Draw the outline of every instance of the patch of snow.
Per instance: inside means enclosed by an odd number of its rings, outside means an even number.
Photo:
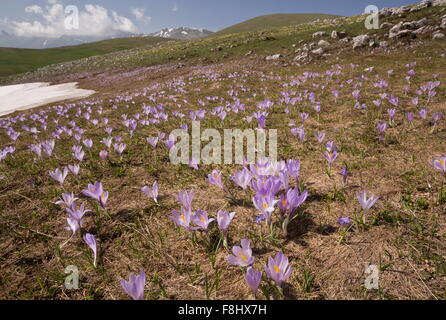
[[[15,112],[29,109],[60,101],[85,98],[95,93],[93,90],[89,90],[79,89],[76,82],[56,85],[51,85],[48,83],[44,83],[30,83],[0,87],[0,116],[2,116]]]

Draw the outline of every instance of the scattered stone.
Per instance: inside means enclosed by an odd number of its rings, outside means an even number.
[[[365,35],[360,35],[352,39],[353,43],[353,49],[354,49],[366,46],[370,41],[370,37],[368,35],[364,34]]]
[[[298,63],[304,62],[306,61],[308,57],[308,53],[306,52],[304,52],[298,55],[293,59],[296,62],[300,62]]]
[[[330,46],[330,43],[327,41],[325,40],[321,40],[318,42],[318,46],[321,47],[326,47]]]
[[[265,59],[266,61],[277,60],[281,58],[283,56],[280,54],[276,54],[268,56]]]
[[[391,38],[395,37],[398,33],[399,32],[400,32],[402,28],[403,22],[399,22],[399,23],[392,27],[389,31],[389,38]]]
[[[347,32],[343,31],[339,31],[341,32],[338,32],[338,36],[341,40],[342,39],[347,37]]]
[[[327,32],[323,31],[317,31],[319,32],[315,32],[312,36],[313,39],[321,37],[327,37],[329,36]]]
[[[331,38],[334,39],[338,39],[339,37],[338,32],[335,30],[333,30],[331,34]]]
[[[381,24],[380,27],[381,29],[393,27],[394,25],[394,24],[387,22],[385,22]]]
[[[388,47],[388,42],[386,41],[382,41],[380,42],[379,43],[379,47],[384,48]]]
[[[414,23],[414,28],[418,28],[428,25],[428,20],[425,16],[424,18],[419,20]]]
[[[324,49],[323,48],[319,48],[312,51],[312,53],[316,55],[322,55],[324,53]]]
[[[417,35],[413,33],[413,31],[406,29],[400,31],[393,37],[398,38],[402,38],[406,37],[415,38],[416,36]]]
[[[433,36],[433,40],[435,40],[444,39],[445,37],[445,35],[443,33],[439,32],[435,33]]]

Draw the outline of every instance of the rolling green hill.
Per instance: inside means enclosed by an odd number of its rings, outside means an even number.
[[[99,55],[135,48],[155,45],[162,42],[171,41],[171,39],[167,39],[156,37],[136,37],[132,38],[124,38],[107,40],[75,46],[70,46],[46,49],[26,49],[6,48],[0,47],[0,77],[32,71],[44,66]]]
[[[243,22],[224,29],[217,32],[213,35],[224,35],[238,33],[243,32],[247,32],[258,31],[266,29],[283,27],[292,25],[296,25],[313,21],[319,19],[323,19],[334,18],[339,17],[335,15],[319,14],[272,14],[270,15],[260,16]]]

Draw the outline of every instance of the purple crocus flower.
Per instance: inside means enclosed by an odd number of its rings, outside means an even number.
[[[101,207],[105,208],[109,195],[109,193],[104,191],[103,188],[102,184],[99,182],[95,182],[94,185],[89,184],[87,189],[84,189],[82,192],[83,195],[91,198],[98,201],[100,203]]]
[[[331,151],[325,151],[323,157],[324,155],[324,159],[327,160],[328,163],[330,167],[336,159],[338,155],[337,151],[335,150]]]
[[[80,166],[78,165],[68,165],[68,169],[76,176],[78,175],[80,170]]]
[[[357,195],[358,200],[364,212],[366,212],[375,204],[378,199],[378,197],[373,196],[373,195],[368,198],[367,197],[367,192],[365,191],[361,191],[363,192],[358,192]]]
[[[309,115],[308,113],[300,113],[300,116],[303,121],[306,121],[308,119]]]
[[[194,228],[190,226],[192,216],[192,212],[189,208],[181,207],[180,211],[174,210],[173,209],[172,214],[169,218],[174,222],[176,226],[185,228],[189,230],[195,230],[198,228]]]
[[[257,271],[250,266],[249,266],[246,273],[245,278],[247,284],[251,289],[254,295],[255,296],[256,296],[261,280],[262,276],[262,272],[261,271]]]
[[[56,204],[59,205],[63,205],[67,207],[67,208],[72,206],[75,201],[79,199],[74,196],[74,193],[63,193],[62,196],[62,201],[57,201]]]
[[[425,120],[427,117],[427,110],[424,108],[420,110],[419,113],[420,117]]]
[[[74,219],[75,218],[68,217],[67,219],[68,227],[65,228],[65,230],[71,230],[72,232],[72,236],[73,236],[80,230],[81,226],[78,220]]]
[[[385,132],[387,128],[387,124],[385,123],[380,122],[377,124],[377,128],[379,135],[379,139],[380,141],[384,141]]]
[[[104,138],[101,142],[102,143],[108,148],[110,149],[112,144],[113,138],[111,137],[106,137],[108,138]]]
[[[348,217],[339,217],[338,220],[338,224],[342,226],[343,227],[350,227],[352,224],[351,219]]]
[[[124,143],[115,143],[114,146],[114,150],[117,154],[122,155],[122,154],[126,148],[126,144]]]
[[[322,143],[325,137],[325,133],[323,132],[315,132],[314,135],[318,142],[321,143]]]
[[[399,98],[398,97],[394,97],[390,95],[389,94],[388,99],[389,103],[397,107],[399,102]]]
[[[66,166],[62,171],[58,168],[53,171],[50,171],[49,173],[51,177],[52,178],[56,181],[59,182],[60,185],[64,185],[63,184],[68,174],[68,169]]]
[[[265,115],[259,115],[261,116],[257,117],[258,127],[260,129],[265,129],[266,127],[266,119]]]
[[[439,113],[433,113],[432,116],[434,121],[434,125],[437,125],[438,122],[441,121],[442,117],[442,112],[437,112]]]
[[[283,214],[287,214],[289,220],[292,216],[295,210],[301,206],[304,203],[308,196],[308,191],[306,190],[299,194],[299,190],[300,189],[296,188],[294,189],[290,189],[285,193],[287,194],[282,194],[278,203],[278,205],[282,213]]]
[[[164,141],[164,143],[167,149],[170,150],[172,149],[175,144],[175,141],[174,140],[169,138],[169,139]]]
[[[105,161],[107,159],[108,155],[108,154],[107,150],[102,150],[101,152],[100,150],[99,156],[101,160]]]
[[[153,184],[152,188],[151,188],[147,186],[142,187],[141,190],[145,195],[151,198],[156,202],[154,203],[158,203],[157,199],[158,195],[158,183],[156,180]]]
[[[73,234],[74,235],[80,228],[82,226],[84,214],[91,211],[90,210],[86,210],[84,204],[79,205],[78,207],[74,202],[70,207],[65,210],[70,214],[67,220],[69,226],[66,230],[72,230]]]
[[[444,174],[446,175],[446,155],[441,155],[440,157],[436,158],[433,159],[431,163],[430,163],[432,167],[440,171]]]
[[[158,144],[159,138],[157,137],[149,137],[151,138],[147,138],[147,142],[154,148],[156,148],[157,144]]]
[[[86,233],[83,238],[86,243],[90,248],[93,252],[94,259],[93,260],[93,264],[95,268],[97,265],[97,246],[96,239],[92,234]]]
[[[390,122],[393,122],[396,112],[396,109],[388,109],[387,111],[388,113]]]
[[[327,151],[332,152],[336,149],[336,146],[334,142],[333,141],[329,141],[326,143],[326,147]]]
[[[83,143],[87,148],[87,149],[91,149],[93,145],[93,141],[90,139],[85,139],[84,138]]]
[[[216,186],[220,188],[220,189],[224,189],[225,188],[223,183],[222,180],[222,174],[219,172],[215,170],[212,170],[214,171],[210,174],[209,174],[207,179],[205,181]]]
[[[121,285],[124,291],[134,300],[144,300],[144,290],[145,286],[146,276],[143,270],[142,269],[139,275],[131,274],[128,281],[124,280],[121,280]]]
[[[199,170],[198,163],[198,161],[194,158],[192,157],[189,161],[188,165],[189,167],[194,169],[195,170]]]
[[[227,231],[228,233],[229,226],[234,217],[236,213],[234,212],[229,213],[226,211],[218,211],[217,216],[217,221],[219,229],[220,229],[225,237],[227,236]]]
[[[348,177],[348,172],[347,168],[343,167],[345,168],[342,168],[340,172],[338,173],[342,176],[343,184],[346,185]]]
[[[257,179],[253,179],[251,183],[251,186],[257,194],[265,196],[272,195],[276,195],[279,191],[281,188],[282,183],[280,179],[281,178],[279,178],[275,176],[267,176]]]
[[[84,151],[80,150],[79,151],[75,151],[73,154],[73,157],[77,160],[81,162],[83,161],[85,155]]]
[[[183,207],[188,209],[191,210],[191,206],[193,198],[193,191],[183,191],[178,193],[177,199]]]
[[[280,251],[273,260],[270,256],[268,259],[268,264],[264,266],[265,271],[269,278],[270,278],[275,282],[278,287],[281,287],[282,282],[286,281],[287,278],[292,274],[293,268],[289,264],[288,258]]]
[[[209,219],[206,211],[202,210],[198,210],[194,216],[192,218],[192,222],[199,227],[199,228],[207,231],[210,223],[211,223],[216,220],[212,218],[210,219]]]
[[[361,91],[359,90],[354,90],[352,93],[353,98],[355,98],[357,100],[361,99]]]
[[[286,169],[289,175],[295,179],[297,181],[299,180],[300,172],[300,160],[290,159],[286,161]]]
[[[275,206],[278,202],[279,201],[275,199],[273,195],[269,194],[265,195],[260,194],[256,194],[252,199],[254,205],[257,210],[263,215],[264,215],[268,222],[268,224],[271,224],[271,215],[274,211],[275,210]]]
[[[245,267],[249,266],[254,262],[254,258],[252,255],[252,250],[250,247],[250,241],[247,239],[242,239],[241,242],[241,247],[237,246],[233,246],[232,250],[233,254],[227,256],[227,261],[232,265],[236,266]]]
[[[379,108],[381,106],[382,102],[382,100],[378,99],[377,100],[373,100],[373,104],[377,107]]]
[[[245,166],[242,170],[238,171],[232,176],[230,177],[233,182],[244,190],[248,187],[251,181],[252,177],[251,173]]]
[[[406,114],[406,119],[410,122],[408,123],[412,123],[414,119],[414,115],[413,112],[410,112]]]

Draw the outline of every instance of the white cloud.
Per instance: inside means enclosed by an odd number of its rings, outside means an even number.
[[[40,6],[36,5],[33,5],[25,7],[25,12],[30,13],[40,14],[44,11],[43,10]]]
[[[132,33],[139,33],[138,29],[132,21],[124,16],[120,16],[116,11],[109,10],[99,5],[86,4],[83,8],[79,8],[79,29],[73,29],[69,30],[65,28],[65,7],[56,0],[46,0],[50,5],[43,8],[36,5],[26,7],[25,11],[36,15],[35,21],[10,21],[8,25],[7,31],[18,36],[29,37],[41,37],[56,38],[65,35],[88,36],[113,36],[123,32]]]
[[[131,12],[134,17],[135,15],[136,20],[145,24],[147,24],[151,21],[151,17],[145,15],[145,9],[143,8],[131,8]]]
[[[179,9],[178,5],[175,3],[173,8],[172,9],[173,12],[177,12]]]

